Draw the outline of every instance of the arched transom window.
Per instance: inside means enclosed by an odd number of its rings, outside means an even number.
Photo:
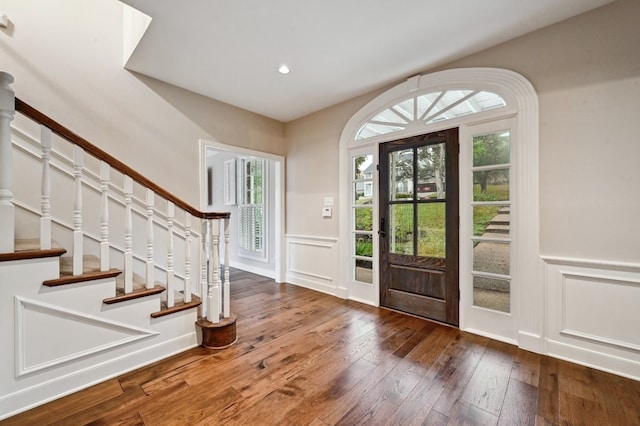
[[[499,108],[507,106],[505,100],[497,94],[488,91],[466,90],[446,90],[414,96],[397,103],[376,114],[362,126],[356,134],[355,140],[361,140],[381,135],[405,130],[417,125],[424,125]]]

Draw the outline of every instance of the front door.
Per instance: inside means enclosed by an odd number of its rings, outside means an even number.
[[[458,129],[456,128],[380,144],[380,225],[379,229],[381,306],[455,325],[459,323],[458,248]]]

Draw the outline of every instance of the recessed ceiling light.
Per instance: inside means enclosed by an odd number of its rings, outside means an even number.
[[[282,74],[288,74],[290,71],[289,67],[287,65],[283,64],[278,68],[278,72],[280,72]]]

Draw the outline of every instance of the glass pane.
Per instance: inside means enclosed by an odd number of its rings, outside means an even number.
[[[507,206],[483,205],[485,206],[473,206],[473,235],[495,238],[505,238],[509,237],[510,223],[510,208]]]
[[[473,180],[474,184],[473,189],[473,201],[509,201],[510,197],[509,190],[509,168],[495,170],[481,171],[473,172]]]
[[[434,106],[427,118],[428,123],[436,121],[440,121],[455,118],[456,115],[449,109],[441,114],[437,113],[447,108],[451,105],[459,101],[468,95],[473,92],[470,90],[452,90],[446,92],[442,97]]]
[[[414,98],[409,99],[397,104],[392,108],[404,117],[409,121],[413,121],[414,119],[413,113],[414,107]]]
[[[473,96],[470,101],[478,105],[481,111],[485,111],[487,110],[501,107],[506,106],[506,103],[501,97],[494,93],[482,91]]]
[[[373,158],[371,154],[367,154],[369,155],[364,155],[353,157],[353,180],[367,179],[371,179],[373,171],[373,163],[372,165]]]
[[[441,92],[437,92],[419,96],[417,99],[418,118],[425,118],[421,116],[423,116],[429,109],[434,101],[437,99]]]
[[[413,199],[413,149],[404,150],[393,152],[389,154],[389,182],[390,200]]]
[[[391,108],[385,110],[374,117],[373,117],[371,121],[375,121],[379,122],[395,124],[400,125],[406,125],[410,121],[394,112]]]
[[[417,150],[418,160],[418,183],[417,185],[418,199],[445,199],[445,143],[419,147]]]
[[[361,128],[356,137],[356,140],[358,140],[389,133],[401,130],[403,130],[407,127],[405,126],[383,125],[379,124],[368,123]]]
[[[510,132],[509,130],[489,134],[476,136],[473,139],[473,167],[507,164],[510,162]]]
[[[508,275],[510,274],[510,243],[502,243],[482,241],[474,245],[473,252],[473,270],[479,272],[486,272],[495,274]]]
[[[365,207],[363,208],[354,208],[355,218],[355,230],[362,231],[373,231],[372,225],[373,221],[373,207]]]
[[[353,185],[354,190],[353,195],[353,201],[355,205],[368,205],[372,204],[373,188],[373,183],[365,181],[366,182],[355,182]]]
[[[373,247],[372,236],[369,234],[354,234],[354,245],[355,249],[354,252],[356,256],[372,257],[373,253]]]
[[[441,258],[445,258],[446,226],[446,203],[423,203],[418,205],[418,255]]]
[[[390,205],[388,230],[389,240],[389,253],[406,254],[414,255],[413,236],[413,204],[400,204],[398,205]]]
[[[358,259],[355,259],[355,280],[360,282],[369,283],[371,284],[373,282],[372,277],[373,276],[372,269],[373,263],[370,261]]]
[[[508,313],[510,310],[510,284],[509,280],[505,280],[492,278],[488,278],[475,276],[473,279],[473,304],[476,306],[495,310]]]

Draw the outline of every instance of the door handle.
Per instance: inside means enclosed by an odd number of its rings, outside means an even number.
[[[380,237],[386,237],[386,226],[385,219],[386,218],[382,217],[380,219],[380,224],[378,233]]]

